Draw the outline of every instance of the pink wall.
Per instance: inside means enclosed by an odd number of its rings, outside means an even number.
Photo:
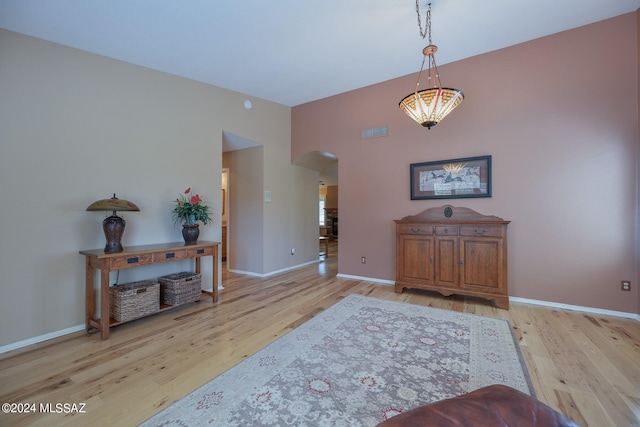
[[[292,108],[292,161],[310,151],[327,151],[339,156],[340,215],[339,273],[393,281],[395,276],[395,230],[393,220],[418,213],[430,207],[453,204],[511,220],[509,228],[509,287],[511,296],[636,313],[639,307],[636,223],[638,209],[637,194],[638,47],[637,16],[633,13],[439,67],[443,85],[463,89],[466,101],[438,126],[426,131],[399,111],[397,102],[414,88],[416,75],[410,75]],[[489,154],[493,156],[493,198],[411,201],[409,191],[409,164],[414,163]],[[389,136],[361,141],[361,129],[388,125]],[[622,279],[632,280],[632,293],[619,291]],[[367,264],[359,263],[362,256],[367,256]],[[422,58],[416,56],[416,72]]]

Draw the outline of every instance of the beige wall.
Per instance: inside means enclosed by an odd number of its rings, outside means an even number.
[[[263,273],[270,273],[280,271],[291,267],[318,260],[318,172],[313,170],[291,165],[291,145],[282,145],[265,152],[264,165],[265,178],[263,182],[263,191],[271,191],[271,202],[264,203],[264,216],[263,220],[264,228],[264,262]],[[291,127],[286,128],[289,139]],[[295,254],[291,254],[291,248],[295,248]]]
[[[292,108],[292,161],[313,150],[335,153],[339,157],[340,215],[339,273],[392,281],[395,277],[395,230],[393,220],[449,203],[512,220],[509,230],[509,287],[511,296],[633,313],[638,313],[637,191],[638,54],[637,21],[633,13],[439,67],[443,84],[464,90],[466,101],[439,125],[427,131],[407,118],[397,107],[398,101],[415,87],[415,74]],[[410,201],[409,165],[413,163],[492,154],[493,158],[493,198]],[[389,136],[364,141],[359,138],[362,129],[388,125]],[[633,281],[633,292],[620,292],[620,281],[624,279]],[[366,265],[359,262],[363,255],[370,260]]]
[[[79,328],[84,324],[84,259],[77,251],[103,247],[102,213],[84,211],[91,202],[114,193],[139,205],[141,212],[122,214],[128,223],[123,240],[124,245],[139,245],[182,240],[179,228],[174,227],[170,213],[173,200],[189,186],[213,205],[214,224],[202,227],[201,240],[221,240],[221,177],[223,132],[228,131],[260,143],[265,163],[281,159],[264,167],[256,204],[260,210],[262,190],[267,186],[274,191],[274,204],[263,206],[264,218],[250,238],[258,250],[262,272],[317,260],[317,208],[313,210],[313,226],[302,230],[310,203],[317,202],[317,174],[290,165],[290,108],[274,103],[32,38],[0,29],[0,191],[3,209],[0,225],[0,348]],[[121,271],[120,282],[150,278],[194,267],[187,261]],[[212,271],[204,265],[204,280],[210,284]],[[250,98],[254,109],[244,110],[243,101]],[[293,244],[299,249],[295,257],[288,253]],[[267,246],[277,254],[264,255]],[[278,254],[279,264],[271,259]],[[284,243],[276,239],[286,235]]]
[[[230,169],[229,188],[230,207],[228,226],[228,253],[227,268],[232,271],[260,275],[267,275],[318,259],[317,240],[318,221],[317,172],[289,164],[288,156],[272,158],[268,164],[265,160],[265,150],[262,146],[223,153],[223,166]],[[264,191],[271,191],[271,202],[264,201]],[[295,253],[291,254],[291,248],[295,248]],[[279,167],[270,167],[273,163]]]
[[[228,246],[227,269],[236,270],[263,273],[263,213],[262,190],[264,154],[264,147],[260,146],[223,153],[223,166],[229,169],[229,198],[230,202],[227,240]]]

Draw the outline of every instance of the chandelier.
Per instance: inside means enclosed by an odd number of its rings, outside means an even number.
[[[436,46],[432,44],[431,33],[431,4],[430,2],[426,17],[426,32],[422,27],[419,6],[419,0],[416,0],[416,9],[420,33],[423,39],[428,33],[429,43],[423,50],[423,56],[422,65],[419,73],[415,91],[400,101],[399,108],[419,124],[429,129],[437,124],[460,104],[464,98],[463,92],[458,89],[442,87],[435,60]],[[426,60],[428,59],[428,89],[419,90],[420,80]]]

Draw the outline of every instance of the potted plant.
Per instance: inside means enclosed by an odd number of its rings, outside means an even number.
[[[210,207],[205,204],[200,195],[191,193],[191,188],[187,188],[176,200],[176,204],[171,212],[175,223],[182,225],[182,233],[186,244],[196,244],[199,234],[199,226],[198,222],[202,222],[205,225],[212,221]]]

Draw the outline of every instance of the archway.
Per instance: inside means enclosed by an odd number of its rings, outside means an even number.
[[[319,175],[318,181],[319,231],[319,236],[328,238],[331,243],[337,242],[339,233],[338,222],[339,217],[338,212],[338,157],[331,153],[319,151],[312,151],[304,154],[294,161],[292,164],[317,171]],[[328,245],[325,251],[325,257],[328,257]],[[333,245],[336,249],[337,256],[337,245]]]

